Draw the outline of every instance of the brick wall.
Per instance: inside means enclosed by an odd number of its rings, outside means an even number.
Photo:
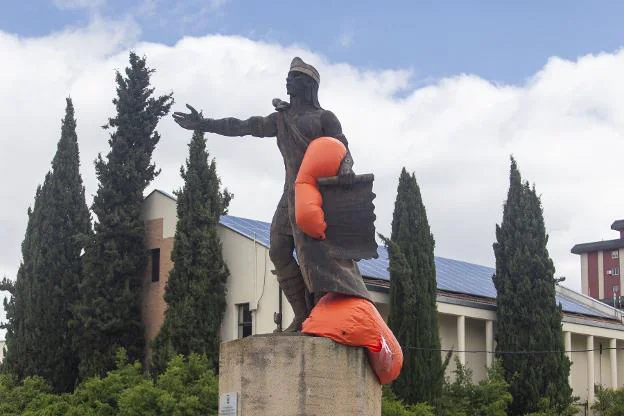
[[[164,316],[166,304],[163,298],[165,287],[170,271],[174,265],[171,259],[171,254],[174,238],[172,237],[163,239],[163,218],[156,219],[145,221],[146,231],[146,243],[148,262],[143,282],[142,305],[142,316],[145,327],[145,337],[148,344],[157,334],[164,320]],[[152,281],[152,257],[150,254],[152,249],[160,249],[159,279],[155,282]],[[146,354],[149,358],[149,349]]]

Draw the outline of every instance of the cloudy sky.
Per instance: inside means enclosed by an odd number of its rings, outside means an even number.
[[[502,8],[498,2],[469,9],[464,2],[359,2],[359,8],[322,1],[294,6],[292,2],[246,2],[237,0],[141,1],[101,0],[38,0],[5,4],[0,19],[0,187],[3,197],[0,213],[0,276],[14,277],[20,261],[20,246],[26,226],[26,213],[55,153],[66,96],[72,96],[76,110],[83,177],[90,203],[97,188],[93,162],[99,152],[108,152],[107,133],[100,128],[113,113],[114,71],[126,67],[129,49],[147,57],[157,92],[174,92],[177,112],[189,102],[211,117],[265,115],[272,111],[271,98],[286,98],[284,82],[290,61],[296,55],[316,65],[321,74],[320,104],[336,113],[350,142],[357,172],[376,174],[378,230],[389,231],[397,180],[402,165],[417,175],[436,242],[436,255],[492,266],[495,224],[500,221],[508,184],[509,155],[515,155],[524,178],[535,184],[542,197],[550,251],[559,275],[567,276],[565,285],[580,290],[580,260],[569,249],[576,243],[616,238],[610,222],[624,217],[620,155],[624,153],[624,27],[618,19],[624,14],[624,2],[575,2],[573,9],[565,2],[524,2]],[[282,185],[283,167],[274,139],[208,137],[208,148],[217,161],[223,183],[236,195],[229,212],[234,215],[270,221]],[[162,139],[153,156],[162,173],[149,187],[171,191],[180,187],[179,167],[184,163],[190,136],[168,117],[159,124]]]

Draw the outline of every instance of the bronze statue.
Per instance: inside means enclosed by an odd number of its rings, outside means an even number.
[[[374,218],[372,200],[372,175],[355,175],[352,170],[353,162],[349,150],[342,163],[338,177],[326,179],[323,194],[328,227],[327,239],[322,241],[309,237],[300,230],[295,222],[294,183],[301,163],[309,143],[318,137],[329,136],[338,139],[348,148],[348,142],[343,134],[340,122],[332,112],[321,108],[318,98],[320,76],[316,69],[297,57],[292,62],[286,81],[286,88],[290,103],[275,98],[272,103],[276,111],[266,117],[256,116],[243,121],[235,118],[212,119],[204,117],[188,104],[190,113],[174,112],[173,117],[182,128],[231,136],[275,137],[285,165],[285,181],[283,193],[272,221],[270,236],[270,255],[280,287],[294,310],[295,318],[285,332],[298,332],[312,307],[311,294],[318,298],[329,291],[370,299],[355,260],[377,256],[374,238]],[[350,231],[343,228],[346,224],[350,227]],[[297,262],[292,251],[296,250]],[[357,192],[358,184],[364,184]]]

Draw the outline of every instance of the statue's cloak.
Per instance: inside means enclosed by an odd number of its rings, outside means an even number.
[[[294,239],[296,256],[305,282],[310,292],[318,294],[333,292],[370,299],[370,295],[367,290],[356,262],[361,259],[377,257],[374,222],[375,218],[374,213],[372,185],[373,179],[372,175],[361,175],[351,179],[347,185],[341,177],[319,179],[323,201],[323,207],[327,224],[326,240],[318,240],[308,236],[300,230],[295,221],[295,205],[294,182],[309,143],[317,137],[307,138],[290,119],[287,111],[279,111],[277,115],[277,143],[284,160],[286,173],[284,190],[272,222],[270,231],[292,235]]]

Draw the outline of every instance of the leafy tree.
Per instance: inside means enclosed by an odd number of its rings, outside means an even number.
[[[571,416],[576,415],[581,410],[571,403],[566,407],[557,404],[553,405],[548,398],[541,398],[538,402],[537,408],[538,410],[534,412],[528,413],[524,416]]]
[[[203,132],[195,132],[189,146],[189,157],[186,163],[186,169],[181,168],[181,175],[184,180],[184,188],[177,192],[177,215],[178,219],[172,255],[174,266],[168,279],[164,297],[168,307],[163,325],[154,342],[154,362],[157,369],[162,368],[175,355],[197,353],[208,355],[217,369],[220,342],[219,331],[226,304],[226,283],[229,272],[222,255],[222,249],[217,230],[220,215],[226,212],[231,196],[226,190],[220,193],[220,183],[214,159],[209,164]]]
[[[493,278],[497,293],[497,351],[560,351],[560,353],[516,354],[500,354],[506,379],[510,384],[510,389],[513,399],[509,409],[511,415],[521,415],[539,410],[540,401],[545,399],[554,410],[562,412],[572,404],[572,390],[568,382],[570,362],[564,352],[563,337],[561,326],[561,306],[556,304],[555,293],[554,266],[547,249],[548,236],[545,231],[541,202],[534,187],[530,187],[528,182],[522,182],[516,161],[511,158],[510,184],[501,225],[496,227],[497,242],[493,244],[496,260],[496,273]]]
[[[5,373],[0,375],[0,414],[8,416],[18,416],[26,414],[36,409],[53,404],[59,397],[52,394],[50,385],[42,378],[37,376],[27,377],[21,382],[13,375]]]
[[[115,360],[115,367],[103,377],[95,376],[87,379],[79,385],[68,401],[71,406],[78,414],[115,415],[119,414],[119,400],[122,393],[144,382],[145,378],[142,371],[141,363],[137,362],[129,363],[126,352],[123,348],[116,351]]]
[[[421,403],[414,405],[407,405],[397,398],[390,388],[384,387],[382,399],[382,411],[381,416],[434,416],[434,408],[425,403]]]
[[[76,383],[78,364],[69,332],[69,323],[72,319],[72,308],[78,297],[78,286],[82,273],[81,253],[91,232],[90,215],[85,202],[84,188],[79,170],[79,153],[73,103],[68,97],[65,116],[62,122],[61,136],[52,164],[52,170],[46,175],[43,186],[39,187],[36,193],[34,209],[29,211],[29,221],[22,249],[22,260],[14,287],[9,288],[14,295],[6,307],[9,320],[7,338],[7,347],[6,367],[20,377],[39,375],[50,382],[54,391],[70,391]]]
[[[173,415],[216,415],[218,410],[218,380],[215,376],[212,369],[212,360],[203,355],[191,354],[188,358],[178,355],[169,362],[165,372],[158,377],[156,383],[144,382],[125,392],[119,397],[120,415],[145,415],[150,414]],[[152,397],[148,402],[152,412],[142,411],[142,401],[146,402],[145,397]]]
[[[512,399],[511,395],[508,390],[509,385],[505,380],[500,362],[496,362],[488,371],[488,377],[475,385],[472,380],[472,370],[461,364],[456,357],[456,367],[454,381],[445,383],[442,398],[439,402],[437,411],[440,416],[506,416],[508,406]]]
[[[601,388],[597,391],[595,403],[592,406],[592,410],[596,411],[599,416],[624,416],[624,388],[614,389],[609,389]]]
[[[140,362],[129,364],[124,350],[118,350],[116,357],[116,368],[107,373],[105,377],[93,377],[82,382],[72,394],[53,395],[48,384],[40,377],[29,377],[20,382],[16,378],[6,374],[0,375],[0,414],[10,416],[24,415],[29,416],[95,416],[134,415],[139,416],[166,415],[193,416],[216,415],[218,404],[218,381],[211,368],[212,364],[207,357],[194,354],[188,357],[177,356],[171,361],[162,375],[155,381],[145,376],[142,371]]]
[[[431,233],[419,188],[414,174],[409,175],[404,167],[400,175],[393,217],[391,240],[385,240],[389,250],[391,283],[390,290],[390,310],[388,324],[404,349],[404,362],[400,377],[393,383],[393,390],[399,398],[410,404],[421,402],[435,402],[441,393],[444,376],[444,367],[441,357],[437,320],[436,297],[437,292],[434,256],[434,239]]]
[[[116,115],[103,127],[113,129],[109,140],[110,150],[105,160],[100,154],[95,164],[99,185],[92,207],[97,219],[94,238],[87,249],[84,265],[85,275],[80,287],[81,300],[76,309],[75,343],[80,361],[80,376],[103,375],[114,366],[115,351],[120,347],[126,348],[131,361],[142,359],[144,351],[144,330],[141,318],[141,290],[147,258],[144,240],[144,223],[140,217],[144,189],[158,173],[151,159],[153,151],[160,138],[155,130],[159,119],[168,113],[173,102],[171,94],[153,97],[154,90],[150,84],[150,77],[153,71],[146,66],[146,60],[131,52],[124,77],[119,71],[116,75],[117,97],[112,101],[116,108]]]

